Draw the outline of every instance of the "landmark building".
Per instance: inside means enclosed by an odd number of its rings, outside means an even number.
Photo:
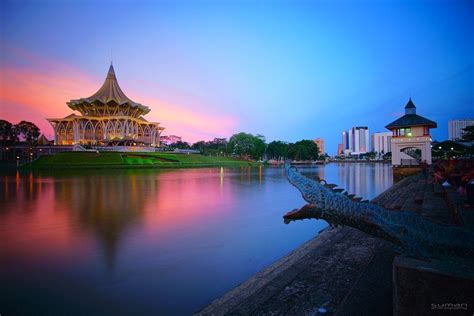
[[[410,98],[405,107],[405,115],[394,121],[386,126],[392,133],[391,145],[392,157],[392,165],[399,165],[417,163],[420,161],[432,164],[430,128],[436,128],[437,124],[434,122],[421,116],[416,114],[416,107]]]
[[[147,121],[143,116],[151,111],[147,106],[137,103],[128,98],[121,89],[116,78],[113,66],[111,65],[104,83],[100,89],[90,97],[70,100],[67,104],[71,110],[78,111],[80,115],[74,113],[63,118],[52,118],[48,119],[54,130],[54,145],[76,145],[113,146],[160,146],[160,135],[164,128],[160,126],[160,123]]]
[[[391,152],[391,143],[392,133],[390,132],[380,132],[372,134],[372,151],[379,154],[385,154],[389,152]]]
[[[454,141],[461,140],[464,133],[463,129],[469,126],[473,126],[474,124],[474,119],[460,119],[458,120],[450,120],[448,123],[448,134],[449,140]]]

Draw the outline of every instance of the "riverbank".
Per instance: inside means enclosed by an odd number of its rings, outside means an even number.
[[[392,244],[349,227],[342,228],[326,228],[311,240],[203,308],[196,315],[319,315],[391,315],[396,305],[394,293],[403,293],[394,274],[394,258],[400,259]],[[428,177],[420,173],[402,180],[371,201],[396,211],[402,209],[411,210],[428,219],[447,224],[452,224],[454,214],[461,212],[466,221],[464,225],[473,225],[472,212],[453,208],[452,192],[440,195],[436,184],[430,182]],[[443,301],[443,294],[448,293],[463,299],[463,289],[447,291],[444,287],[438,291],[439,301]],[[421,314],[429,314],[429,306],[421,301],[411,307],[418,308]],[[419,291],[427,290],[421,287]]]
[[[255,162],[228,157],[218,156],[207,156],[196,154],[151,153],[145,152],[62,152],[52,155],[48,155],[42,156],[30,163],[22,165],[21,168],[26,169],[93,169],[115,169],[138,168],[187,168],[204,167],[223,166],[227,167],[236,166],[257,166]]]

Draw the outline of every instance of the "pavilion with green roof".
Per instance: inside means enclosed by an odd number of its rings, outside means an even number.
[[[437,128],[437,123],[417,114],[416,113],[416,106],[410,98],[405,107],[405,115],[385,126],[388,130],[392,131],[391,145],[392,155],[392,165],[416,164],[422,162],[429,164],[432,164],[431,149],[431,143],[432,139],[430,133],[430,128]]]

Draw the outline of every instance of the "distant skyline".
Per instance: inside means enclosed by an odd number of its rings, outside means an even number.
[[[133,100],[151,108],[148,120],[161,122],[166,134],[182,135],[184,140],[192,142],[230,136],[241,131],[264,135],[268,142],[275,140],[293,141],[323,137],[328,154],[335,154],[343,131],[355,126],[368,126],[371,133],[387,131],[384,126],[403,114],[405,105],[411,96],[419,114],[438,123],[432,134],[435,140],[448,139],[448,120],[474,117],[474,1],[468,1],[146,1],[4,1],[0,3],[0,118],[16,123],[23,119],[33,121],[51,138],[52,130],[45,118],[66,116],[72,112],[66,105],[67,100],[91,96],[101,86],[112,59],[120,87]]]

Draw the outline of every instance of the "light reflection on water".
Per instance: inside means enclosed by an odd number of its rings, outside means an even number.
[[[15,172],[1,176],[0,197],[0,305],[5,314],[57,313],[118,314],[190,314],[314,236],[327,223],[320,221],[307,221],[283,225],[282,214],[304,204],[298,191],[287,182],[282,168],[242,168],[217,168],[168,170],[135,170],[50,172],[20,174]],[[310,176],[318,175],[366,198],[372,198],[390,186],[393,180],[390,166],[379,164],[330,164],[311,168],[301,167],[301,171]]]

